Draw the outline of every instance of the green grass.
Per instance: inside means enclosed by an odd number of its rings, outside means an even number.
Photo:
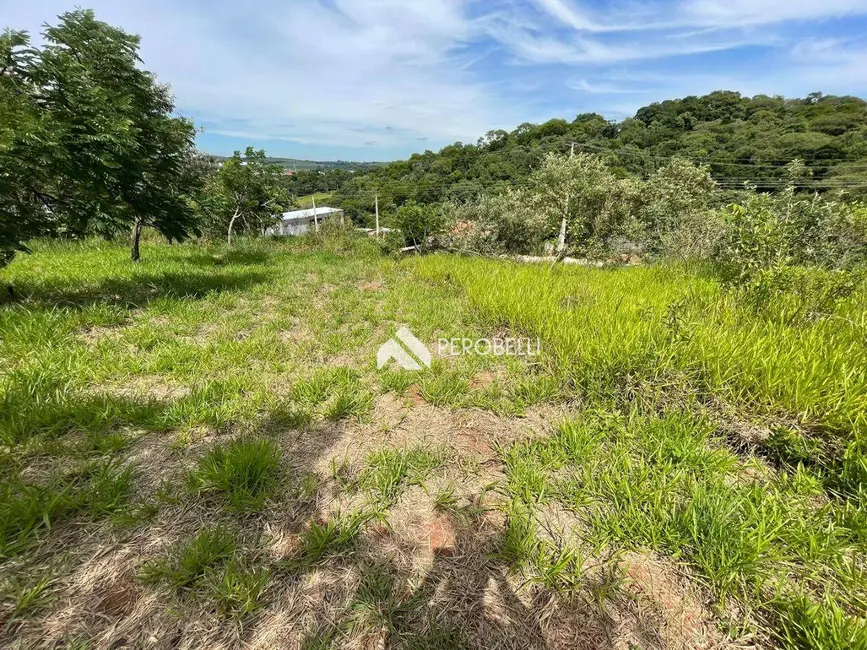
[[[486,319],[540,337],[560,369],[584,396],[619,397],[647,383],[673,391],[696,390],[747,410],[799,422],[831,440],[812,461],[828,477],[831,488],[857,495],[867,480],[867,293],[863,289],[839,307],[833,317],[796,326],[757,316],[698,270],[670,265],[615,269],[556,268],[444,256],[432,256],[412,261],[411,267],[423,278],[451,282],[462,288]],[[435,382],[430,393],[433,399],[448,399],[449,392]],[[784,460],[790,449],[778,445],[778,451]]]
[[[231,508],[240,511],[261,509],[264,505],[265,499],[275,491],[279,478],[280,453],[275,443],[269,440],[239,439],[228,443],[216,446],[204,455],[190,477],[190,483],[193,489],[199,492],[215,491],[221,494],[228,502]]]
[[[147,583],[163,583],[175,590],[180,590],[194,588],[205,580],[209,571],[218,569],[226,564],[237,552],[237,545],[233,533],[224,527],[204,528],[194,537],[188,541],[180,543],[171,549],[166,557],[145,563],[139,574],[140,579]]]
[[[375,453],[369,458],[356,483],[354,488],[368,493],[377,504],[387,507],[394,503],[407,485],[421,485],[428,475],[443,464],[446,454],[444,450],[435,450],[419,446],[408,449],[385,449]]]
[[[147,243],[141,265],[129,264],[124,246],[103,242],[37,244],[0,273],[21,299],[0,305],[0,572],[6,614],[32,620],[71,596],[62,590],[82,560],[74,549],[63,548],[70,527],[82,531],[82,555],[93,551],[88,544],[120,546],[182,523],[189,529],[212,524],[139,565],[145,589],[168,588],[181,618],[205,604],[218,619],[246,624],[267,619],[261,610],[271,591],[319,573],[352,572],[358,587],[340,596],[332,624],[315,628],[332,646],[387,632],[402,647],[474,645],[465,620],[431,617],[423,577],[402,575],[367,533],[375,521],[391,534],[395,506],[409,487],[421,485],[432,510],[470,537],[482,529],[480,518],[501,509],[506,518],[484,563],[505,563],[544,602],[598,602],[617,597],[623,553],[649,553],[679,565],[714,606],[716,621],[734,637],[752,634],[786,649],[867,647],[867,302],[862,289],[828,318],[796,324],[757,312],[722,290],[704,270],[664,264],[624,269],[549,268],[440,255],[395,262],[346,232],[287,241],[240,241],[236,248]],[[542,339],[542,357],[530,359],[463,356],[436,360],[421,372],[375,368],[376,349],[402,325],[436,349],[437,338],[489,337],[503,332]],[[518,436],[523,421],[508,422],[509,440],[487,457],[455,454],[444,437],[453,427],[423,432],[425,443],[396,444],[387,437],[413,419],[404,417],[410,408],[473,428],[478,417],[500,438],[494,414],[507,419],[527,415],[527,433],[553,402],[564,418],[549,435]],[[355,465],[339,460],[346,432],[384,437]],[[760,421],[772,434],[748,446],[733,439],[729,419],[739,425]],[[295,540],[288,558],[269,560],[263,549],[275,530]],[[435,558],[460,572],[463,558]],[[53,566],[50,579],[27,567]],[[74,562],[52,564],[71,549]]]
[[[686,561],[705,579],[723,606],[730,597],[759,610],[762,616],[781,621],[784,631],[778,634],[829,635],[827,644],[808,647],[842,648],[829,640],[849,633],[855,647],[867,640],[867,623],[862,614],[867,603],[867,572],[859,559],[867,544],[867,522],[844,505],[822,500],[822,486],[802,468],[794,477],[783,473],[745,482],[740,460],[715,437],[713,426],[687,412],[671,411],[661,415],[644,413],[637,407],[620,416],[608,410],[589,412],[579,421],[566,422],[551,438],[515,444],[505,455],[511,524],[502,551],[518,565],[532,565],[534,579],[547,583],[554,563],[549,546],[538,539],[534,515],[548,504],[559,503],[588,524],[581,543],[595,555],[607,548],[648,549]]]
[[[316,203],[317,207],[333,207],[328,204],[334,194],[325,192],[318,192],[310,195],[299,196],[296,200],[297,209],[305,209],[312,208],[314,199]]]
[[[301,542],[298,552],[288,563],[289,569],[309,568],[337,555],[344,557],[350,555],[358,537],[366,524],[377,516],[373,513],[362,511],[355,511],[335,516],[322,523],[315,521],[310,521],[308,526],[301,535]]]
[[[206,573],[204,586],[210,597],[217,604],[218,610],[221,614],[228,614],[236,618],[243,618],[254,614],[262,605],[262,598],[270,579],[270,570],[266,567],[246,568],[239,560],[232,559],[220,570],[211,570]]]

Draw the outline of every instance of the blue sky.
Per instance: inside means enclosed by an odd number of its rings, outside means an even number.
[[[867,0],[631,0],[608,2],[584,0],[283,0],[77,0],[96,11],[99,18],[142,36],[142,54],[146,67],[172,86],[179,110],[203,127],[199,147],[222,155],[252,143],[274,155],[313,159],[390,160],[457,141],[473,142],[488,130],[593,111],[618,120],[650,102],[725,89],[754,94],[803,96],[812,91],[867,96]],[[59,0],[0,0],[0,25],[31,30],[37,43],[41,24],[76,4]]]

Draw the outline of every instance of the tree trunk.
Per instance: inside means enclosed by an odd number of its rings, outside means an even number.
[[[132,229],[131,250],[131,260],[137,263],[140,259],[140,240],[143,223],[140,218],[136,218]]]
[[[230,248],[232,246],[232,242],[233,228],[236,221],[240,215],[240,211],[236,210],[233,216],[230,221],[228,228],[228,232],[227,243]]]

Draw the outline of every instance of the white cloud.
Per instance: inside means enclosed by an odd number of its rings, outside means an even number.
[[[350,147],[368,146],[373,141],[381,148],[401,147],[423,136],[436,141],[473,140],[494,125],[520,122],[515,103],[499,100],[494,89],[475,77],[465,47],[474,27],[462,0],[333,0],[327,4],[311,1],[287,3],[271,0],[255,3],[218,2],[198,7],[167,0],[124,2],[95,0],[91,3],[100,19],[142,35],[142,55],[146,66],[172,85],[179,108],[203,122],[209,132],[247,138],[289,140],[307,144]],[[14,5],[6,23],[34,28],[68,6],[63,2],[53,0]]]
[[[646,89],[635,86],[625,86],[605,81],[595,82],[589,82],[585,79],[579,79],[567,83],[567,87],[576,90],[592,94],[634,94],[646,92]]]
[[[708,26],[749,26],[794,21],[800,21],[844,17],[850,15],[867,15],[867,3],[863,0],[683,0],[677,13],[681,15],[685,24]]]
[[[867,14],[867,0],[626,0],[605,4],[574,0],[250,0],[242,4],[231,0],[88,0],[100,19],[142,35],[142,53],[146,66],[172,85],[180,109],[215,134],[255,141],[278,140],[301,143],[307,149],[338,147],[351,151],[410,152],[428,139],[432,148],[457,140],[469,142],[491,129],[587,110],[622,115],[652,101],[726,88],[744,92],[795,95],[814,91],[856,93],[867,86],[867,48],[826,26],[832,18]],[[0,0],[3,25],[34,30],[71,6],[72,0]],[[749,49],[751,60],[737,54],[703,57],[700,67],[690,56],[763,45],[760,55]]]
[[[660,38],[633,38],[626,40],[610,41],[574,34],[559,36],[538,30],[516,27],[502,20],[487,22],[485,27],[488,34],[502,44],[517,57],[517,61],[534,64],[603,65],[658,59],[735,49],[754,44],[766,45],[773,41],[773,36],[765,34],[707,37],[684,39]]]

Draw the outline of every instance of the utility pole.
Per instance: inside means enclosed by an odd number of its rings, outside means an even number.
[[[312,196],[313,212],[315,228],[315,232],[318,233],[319,231],[319,225],[317,216],[317,212],[315,199],[315,195]]]
[[[376,237],[378,238],[380,234],[379,218],[378,199],[378,193],[375,196],[375,211]]]
[[[570,197],[567,193],[566,202],[566,208],[561,223],[557,249],[560,254],[565,250],[565,245],[567,225],[567,218],[570,200]],[[575,142],[572,142],[570,149],[570,158],[574,157]]]

